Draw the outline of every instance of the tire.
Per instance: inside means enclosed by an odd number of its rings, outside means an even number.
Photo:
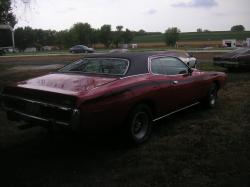
[[[129,143],[131,143],[134,145],[138,145],[143,143],[147,140],[148,140],[151,134],[152,130],[152,114],[150,109],[147,105],[143,104],[139,104],[141,105],[138,105],[130,112],[127,124],[126,125],[126,135],[129,140]]]
[[[197,69],[197,61],[195,61],[193,68]]]
[[[218,89],[218,85],[215,83],[213,83],[210,88],[206,98],[205,98],[203,102],[205,106],[205,107],[210,108],[214,108],[216,104]]]

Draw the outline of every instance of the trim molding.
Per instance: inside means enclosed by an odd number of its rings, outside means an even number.
[[[195,103],[190,105],[183,108],[179,109],[167,114],[162,116],[155,119],[153,119],[153,122],[157,121],[161,119],[169,116],[173,114],[186,109],[196,105],[200,103],[201,102],[197,102]]]

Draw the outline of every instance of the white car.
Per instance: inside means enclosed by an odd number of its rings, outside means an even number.
[[[190,54],[184,51],[178,50],[174,51],[165,51],[164,54],[166,53],[166,54],[177,57],[185,63],[190,67],[192,68],[196,68],[197,63],[197,59]]]

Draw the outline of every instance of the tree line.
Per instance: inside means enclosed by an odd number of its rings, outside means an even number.
[[[102,43],[107,49],[112,45],[117,47],[121,44],[126,43],[130,43],[133,39],[135,33],[127,29],[123,30],[123,25],[116,26],[116,30],[114,31],[111,30],[111,25],[106,25],[108,24],[103,25],[100,29],[96,29],[92,28],[90,24],[86,23],[75,23],[70,29],[66,30],[59,31],[51,30],[33,29],[30,27],[26,27],[22,28],[22,27],[15,29],[15,39],[16,47],[20,50],[24,50],[25,48],[33,46],[39,49],[43,46],[47,45],[52,46],[57,46],[61,48],[67,48],[74,45],[81,44],[94,47],[98,43]],[[1,46],[5,45],[10,43],[11,36],[9,31],[4,30],[0,32],[1,36],[5,35],[5,37],[1,37]]]

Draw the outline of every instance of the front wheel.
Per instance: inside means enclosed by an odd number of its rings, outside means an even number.
[[[152,129],[151,130],[152,122],[152,116],[150,108],[146,105],[142,104],[137,106],[131,111],[131,112],[129,116],[128,122],[126,126],[126,134],[132,144],[138,145],[146,141],[150,137]]]
[[[197,69],[197,61],[195,61],[193,68]]]
[[[212,86],[211,86],[207,96],[204,100],[203,102],[206,107],[210,108],[214,108],[216,103],[217,98],[218,88],[217,84],[213,83]]]

